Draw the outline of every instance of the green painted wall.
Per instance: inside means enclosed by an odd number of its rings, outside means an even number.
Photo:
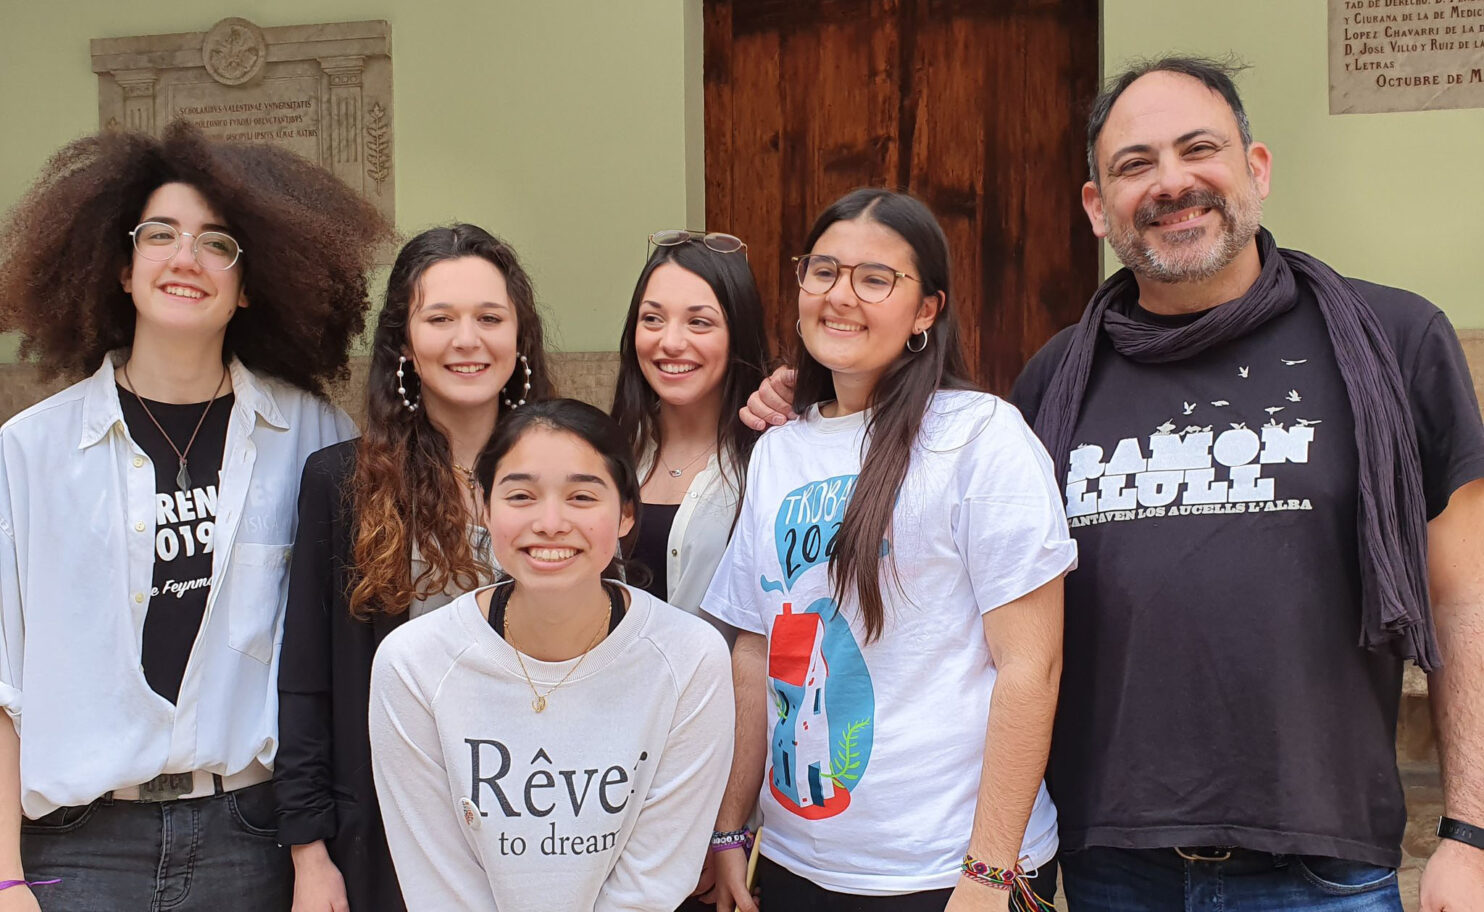
[[[88,38],[203,30],[220,18],[237,14],[265,26],[380,18],[393,24],[399,224],[404,233],[460,217],[504,234],[522,251],[550,319],[555,345],[568,350],[612,349],[650,230],[701,223],[704,210],[699,0],[240,0],[201,0],[189,5],[120,4],[109,0],[0,0],[0,122],[8,128],[0,149],[0,208],[13,204],[50,152],[96,126],[96,80],[89,68]],[[1174,50],[1240,56],[1253,66],[1240,80],[1257,136],[1274,148],[1275,176],[1266,222],[1283,244],[1308,249],[1347,273],[1416,290],[1437,302],[1461,327],[1484,327],[1484,255],[1484,185],[1477,168],[1484,142],[1484,110],[1333,116],[1327,113],[1326,0],[1104,0],[1104,68],[1111,72],[1130,57]],[[0,362],[13,358],[13,342],[0,337]]]
[[[205,30],[222,17],[241,16],[263,26],[385,18],[392,24],[398,223],[406,234],[457,218],[478,223],[510,240],[526,261],[548,315],[553,344],[568,350],[612,349],[652,230],[696,225],[703,212],[699,0],[197,0],[191,3],[120,3],[115,0],[0,0],[0,192],[0,208],[10,209],[56,147],[97,128],[97,81],[90,68],[88,39]],[[13,360],[14,340],[0,338],[0,361]]]
[[[1274,157],[1273,189],[1266,206],[1265,222],[1283,246],[1302,248],[1322,258],[1343,273],[1420,292],[1444,309],[1458,327],[1484,328],[1484,181],[1479,172],[1484,143],[1484,109],[1331,116],[1328,112],[1327,0],[1104,0],[1104,72],[1116,72],[1128,58],[1177,51],[1217,55],[1234,52],[1252,66],[1239,81],[1256,138],[1270,144]],[[1111,269],[1119,265],[1109,252],[1104,261]]]

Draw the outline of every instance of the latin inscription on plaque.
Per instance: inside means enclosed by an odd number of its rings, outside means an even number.
[[[1329,46],[1330,110],[1331,114],[1389,112],[1452,108],[1484,107],[1484,0],[1329,0]]]
[[[158,133],[173,119],[189,120],[209,136],[226,140],[272,143],[319,163],[368,196],[390,219],[394,217],[394,188],[390,27],[385,21],[355,22],[261,29],[246,19],[228,18],[205,32],[92,40],[93,69],[99,76],[100,126]]]

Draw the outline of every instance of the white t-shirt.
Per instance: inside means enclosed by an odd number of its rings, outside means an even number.
[[[1027,594],[1075,566],[1076,546],[1069,536],[1049,458],[1014,407],[989,394],[942,390],[931,400],[893,516],[882,577],[886,624],[881,638],[867,646],[854,596],[837,612],[828,575],[828,556],[861,467],[866,413],[827,420],[814,408],[801,420],[766,432],[753,452],[742,516],[702,606],[729,625],[768,636],[768,761],[761,794],[763,854],[793,872],[831,891],[868,895],[888,895],[954,887],[972,828],[995,672],[983,631],[982,614]],[[1043,784],[1021,848],[1029,869],[1049,861],[1056,851],[1056,815]]]
[[[409,912],[590,912],[672,912],[697,884],[731,762],[733,702],[727,652],[721,636],[711,625],[630,587],[630,608],[619,624],[548,699],[543,713],[532,711],[532,692],[513,648],[491,629],[471,592],[389,634],[374,658],[369,716],[374,776],[390,850]],[[550,663],[526,657],[524,666],[543,695],[561,680],[578,660]]]

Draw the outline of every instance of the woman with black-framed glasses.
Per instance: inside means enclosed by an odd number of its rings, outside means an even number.
[[[73,909],[288,910],[292,886],[288,851],[276,844],[271,773],[276,745],[277,653],[300,473],[309,453],[355,434],[351,420],[324,398],[326,384],[345,374],[349,342],[362,326],[367,305],[365,271],[390,229],[372,206],[320,167],[274,147],[215,142],[177,123],[163,137],[109,132],[75,141],[55,156],[0,233],[0,327],[22,333],[23,347],[47,372],[89,377],[9,420],[0,431],[0,699],[11,724],[0,723],[0,910]]]

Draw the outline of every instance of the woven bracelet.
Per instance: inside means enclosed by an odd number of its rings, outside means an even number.
[[[1054,912],[1055,907],[1036,895],[1029,882],[1029,878],[1018,863],[1012,868],[997,868],[977,860],[971,854],[965,854],[961,867],[962,874],[977,883],[996,889],[1010,891],[1012,899],[1012,908],[1018,908],[1032,912]]]
[[[60,882],[60,878],[55,879],[34,881],[29,881],[22,879],[15,879],[0,881],[0,891],[22,885],[29,886],[52,885]]]

